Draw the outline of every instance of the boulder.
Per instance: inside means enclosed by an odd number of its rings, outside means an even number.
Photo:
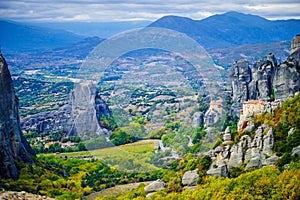
[[[272,155],[272,156],[266,159],[264,159],[262,164],[264,165],[273,166],[278,162],[279,158],[278,156],[274,155]]]
[[[228,177],[229,174],[227,166],[224,161],[223,163],[221,160],[221,162],[213,163],[210,168],[207,172],[207,174],[213,176],[217,176]]]
[[[230,129],[231,128],[227,127],[223,136],[223,141],[231,141],[231,136]]]
[[[145,192],[148,193],[156,192],[164,189],[166,184],[164,183],[166,182],[164,182],[159,179],[155,181],[146,186],[144,189]]]
[[[292,156],[298,155],[296,156],[300,157],[300,145],[292,149]]]
[[[196,186],[184,186],[184,188],[182,189],[187,190],[195,190]]]
[[[199,170],[195,170],[193,171],[189,171],[185,172],[182,178],[182,184],[185,186],[195,186],[197,183],[199,176],[197,172]]]

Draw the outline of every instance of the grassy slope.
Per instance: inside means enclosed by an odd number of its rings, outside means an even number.
[[[133,171],[140,170],[145,171],[157,169],[154,165],[148,163],[150,155],[154,154],[154,149],[158,148],[158,140],[144,140],[146,141],[141,141],[129,144],[107,148],[89,151],[78,152],[66,153],[59,154],[56,156],[63,157],[84,159],[93,159],[91,158],[99,159],[103,163],[107,164],[110,166],[120,170]]]

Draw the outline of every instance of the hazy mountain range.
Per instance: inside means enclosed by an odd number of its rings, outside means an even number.
[[[300,20],[283,20],[271,21],[258,16],[234,12],[228,12],[224,14],[211,16],[202,20],[193,20],[189,18],[174,16],[167,16],[159,19],[150,25],[152,27],[162,27],[178,31],[184,33],[198,41],[203,46],[207,49],[215,49],[224,48],[248,44],[255,44],[275,42],[283,40],[291,40],[295,35],[300,33]]]
[[[277,42],[285,40],[291,40],[295,35],[300,33],[300,20],[283,20],[271,21],[258,16],[245,14],[236,12],[228,12],[223,14],[211,16],[202,20],[195,20],[188,18],[176,16],[165,16],[150,24],[149,27],[158,27],[170,29],[184,33],[198,41],[204,47],[208,50],[219,49],[239,46],[249,44],[257,44]],[[1,28],[0,39],[0,44],[3,50],[18,51],[37,51],[65,47],[79,42],[88,36],[97,36],[101,38],[105,38],[122,31],[129,30],[134,28],[147,26],[150,22],[142,21],[144,22],[94,23],[85,22],[77,23],[43,23],[27,24],[2,20],[0,23]]]

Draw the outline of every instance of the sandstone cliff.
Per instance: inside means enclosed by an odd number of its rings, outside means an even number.
[[[100,115],[108,116],[111,114],[109,109],[107,105],[101,98],[98,94],[95,86],[91,83],[84,82],[76,85],[74,89],[71,93],[67,104],[61,107],[59,110],[53,111],[44,112],[29,116],[21,120],[22,128],[25,130],[36,130],[34,131],[49,133],[59,131],[64,131],[70,136],[79,134],[81,136],[87,136],[88,133],[95,133],[99,135],[106,134],[99,125]]]
[[[13,84],[7,64],[1,53],[0,54],[0,114],[1,112],[0,119],[0,175],[1,177],[17,179],[19,175],[17,163],[21,161],[29,163],[33,163],[31,156],[34,155],[34,151],[33,151],[21,132],[20,123],[18,112],[18,99],[15,95]]]
[[[252,118],[260,114],[277,112],[283,101],[293,96],[298,99],[297,93],[300,91],[300,36],[298,35],[292,40],[291,50],[291,54],[285,62],[278,64],[274,55],[270,53],[262,60],[256,62],[251,68],[246,60],[241,60],[234,63],[231,69],[230,74],[232,89],[232,95],[233,103],[231,108],[232,114],[240,116],[238,127],[238,137],[232,140],[229,126],[223,134],[223,143],[206,153],[212,158],[213,162],[207,174],[212,175],[228,177],[231,168],[241,167],[250,168],[252,167],[259,168],[266,165],[274,165],[281,159],[274,153],[275,136],[273,133],[278,128],[276,125],[266,124],[257,125]],[[296,128],[291,126],[289,131],[279,133],[286,135],[292,135]],[[299,145],[293,149],[293,154],[297,154]]]
[[[278,64],[275,56],[271,53],[262,60],[257,61],[251,69],[247,60],[241,60],[234,63],[230,71],[229,77],[231,79],[233,103],[231,109],[232,114],[239,116],[240,114],[240,110],[244,101],[261,99],[266,102],[275,101],[283,101],[300,90],[300,53],[299,36],[296,36],[293,40],[291,46],[291,54],[285,62]]]

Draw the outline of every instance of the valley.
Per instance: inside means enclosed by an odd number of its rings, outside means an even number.
[[[86,38],[63,30],[46,32],[47,28],[2,21],[3,26],[16,30],[23,29],[25,37],[17,37],[18,42],[8,40],[3,45],[0,62],[0,112],[4,114],[0,118],[0,178],[0,199],[6,195],[19,196],[41,195],[35,198],[76,199],[223,199],[298,199],[300,180],[300,93],[300,51],[299,20],[279,20],[271,21],[258,16],[234,12],[229,12],[199,20],[176,16],[165,16],[152,23],[140,32],[127,32],[108,39],[97,37]],[[50,34],[53,42],[40,44]],[[147,35],[147,28],[162,33]],[[8,37],[6,32],[1,36],[0,41]],[[107,44],[118,44],[105,50]],[[27,36],[34,33],[33,42]],[[179,34],[178,44],[172,44]],[[187,43],[186,37],[196,43]],[[141,44],[131,44],[140,40]],[[70,22],[70,27],[76,29]],[[171,29],[164,32],[164,28]]]

